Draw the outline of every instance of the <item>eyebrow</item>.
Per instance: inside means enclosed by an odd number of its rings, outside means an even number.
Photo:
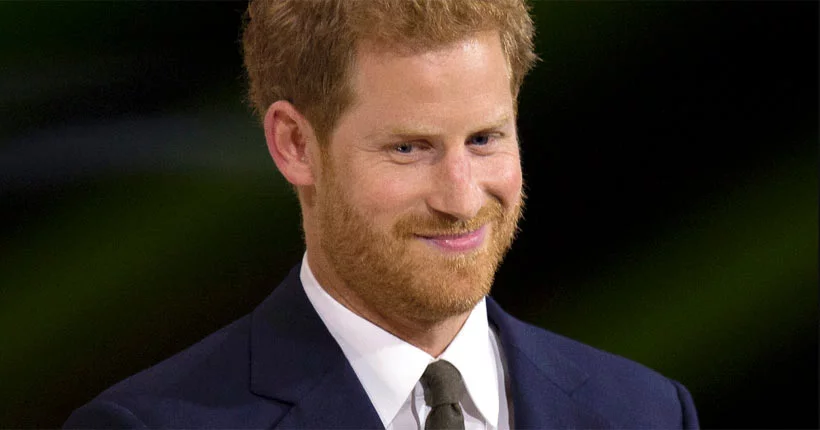
[[[437,130],[425,128],[424,126],[417,126],[399,125],[401,126],[387,127],[378,130],[365,137],[370,140],[381,138],[398,138],[407,139],[428,136],[434,136],[440,134]],[[500,128],[508,123],[511,118],[511,114],[506,114],[498,119],[480,127],[470,135],[480,133],[486,131]]]

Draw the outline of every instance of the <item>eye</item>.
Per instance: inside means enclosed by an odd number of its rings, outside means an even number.
[[[395,162],[402,164],[411,163],[421,159],[430,153],[430,145],[423,141],[406,141],[404,142],[399,142],[387,145],[385,148],[386,153],[389,158]]]
[[[394,151],[395,151],[401,154],[409,154],[413,152],[416,146],[411,143],[401,143],[399,144],[398,144],[393,147]]]
[[[468,140],[468,144],[478,146],[484,146],[490,143],[496,137],[492,135],[484,133],[486,134],[479,134],[471,136]]]

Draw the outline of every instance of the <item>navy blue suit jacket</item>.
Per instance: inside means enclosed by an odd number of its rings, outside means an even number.
[[[382,424],[352,368],[306,297],[300,283],[298,265],[271,295],[250,314],[221,329],[190,348],[159,364],[118,383],[72,414],[65,424],[65,428],[310,428],[381,428]],[[643,366],[521,322],[504,312],[492,299],[487,299],[488,318],[498,333],[506,360],[514,428],[696,428],[698,424],[692,398],[683,386]]]

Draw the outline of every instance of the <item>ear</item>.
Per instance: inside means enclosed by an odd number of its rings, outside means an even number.
[[[289,102],[281,100],[272,104],[268,109],[265,116],[263,125],[268,149],[277,167],[287,181],[296,186],[313,185],[314,177],[310,162],[309,151],[309,142],[315,142],[315,137],[312,127],[305,117]]]

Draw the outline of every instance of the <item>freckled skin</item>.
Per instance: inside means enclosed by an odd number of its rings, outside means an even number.
[[[361,44],[352,78],[354,102],[338,121],[326,151],[315,145],[307,150],[314,167],[315,184],[303,194],[303,213],[309,262],[320,284],[342,304],[367,319],[436,356],[449,344],[474,306],[489,290],[498,264],[511,243],[520,217],[522,179],[509,74],[497,32],[486,32],[435,50],[416,54],[399,54]],[[477,249],[466,252],[450,252],[433,246],[418,235],[465,233],[477,229],[486,224],[487,236]]]

